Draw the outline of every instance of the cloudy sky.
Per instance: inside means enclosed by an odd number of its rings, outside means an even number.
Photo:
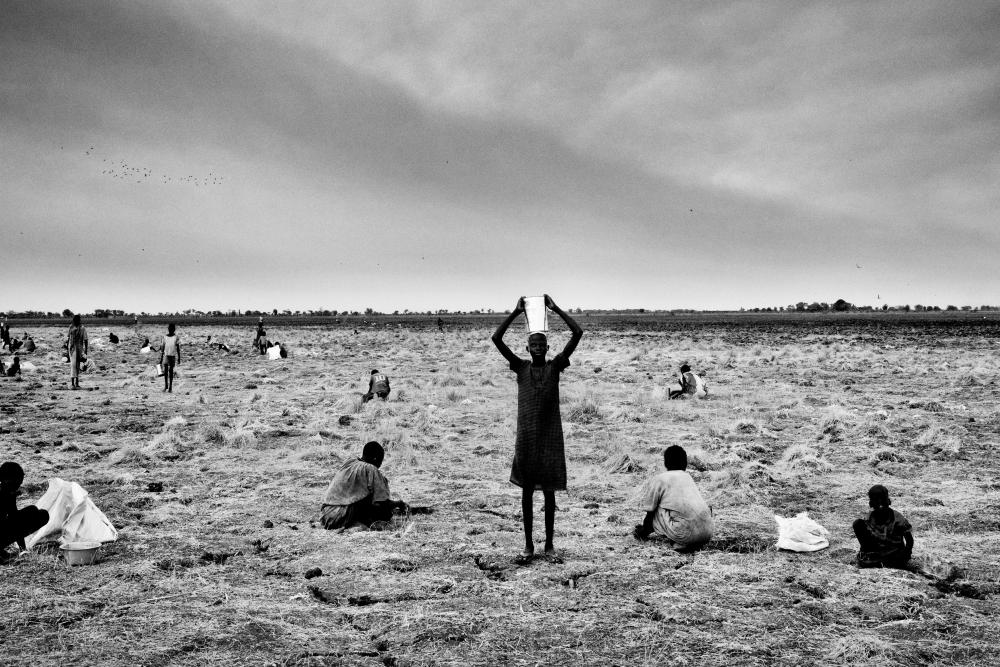
[[[453,2],[0,2],[0,220],[3,286],[0,308],[89,311],[98,306],[148,312],[183,309],[506,309],[522,294],[549,293],[564,307],[735,308],[845,299],[860,304],[1000,304],[1000,6],[998,2]]]

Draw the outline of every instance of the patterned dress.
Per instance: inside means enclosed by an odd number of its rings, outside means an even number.
[[[563,435],[560,411],[559,386],[560,374],[571,362],[560,354],[542,366],[534,367],[529,360],[518,359],[510,364],[510,369],[516,373],[518,394],[517,432],[510,481],[517,486],[537,490],[565,490],[567,480]]]

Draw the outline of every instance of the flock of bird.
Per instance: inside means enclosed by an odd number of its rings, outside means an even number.
[[[173,183],[198,187],[204,187],[219,186],[225,184],[225,177],[212,171],[204,176],[194,175],[176,176],[165,173],[159,173],[148,167],[131,165],[125,160],[119,160],[103,157],[101,164],[102,168],[101,175],[125,182],[132,182],[139,184],[150,182],[165,185]],[[94,146],[91,146],[83,152],[86,157],[95,160],[99,157]],[[62,145],[59,150],[64,150]]]

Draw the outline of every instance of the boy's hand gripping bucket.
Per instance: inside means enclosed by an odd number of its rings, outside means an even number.
[[[549,329],[548,324],[548,311],[545,305],[545,300],[543,296],[524,297],[525,308],[524,312],[525,316],[528,334],[539,333],[547,333]]]

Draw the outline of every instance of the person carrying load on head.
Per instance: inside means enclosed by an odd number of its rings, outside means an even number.
[[[571,336],[564,349],[551,360],[545,360],[549,349],[546,334],[537,332],[529,334],[526,348],[531,360],[520,359],[504,342],[503,337],[513,320],[525,311],[525,297],[520,297],[515,308],[499,326],[492,337],[492,341],[517,376],[517,426],[510,482],[522,488],[522,512],[525,546],[520,558],[526,560],[534,556],[533,529],[533,493],[541,489],[544,499],[545,553],[554,554],[555,491],[567,490],[563,432],[560,410],[559,385],[561,374],[570,364],[570,358],[583,335],[583,329],[546,294],[544,298],[544,306],[559,315],[571,330]]]

